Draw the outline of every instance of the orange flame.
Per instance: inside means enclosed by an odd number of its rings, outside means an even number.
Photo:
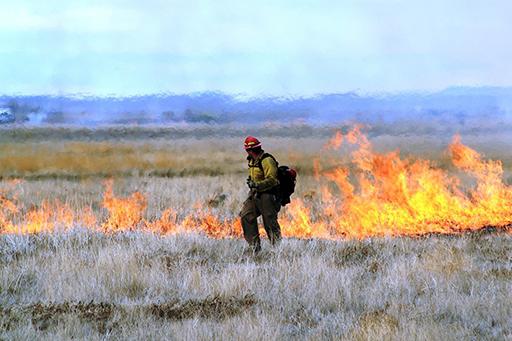
[[[359,125],[344,135],[340,131],[323,147],[334,150],[339,148],[345,143],[354,147],[351,165],[340,166],[336,159],[331,167],[321,167],[318,160],[314,161],[315,178],[318,183],[320,194],[313,192],[302,199],[295,197],[281,214],[282,236],[304,238],[364,238],[374,236],[395,236],[408,235],[415,236],[431,233],[458,233],[490,226],[506,229],[512,224],[512,188],[503,182],[503,169],[500,161],[485,160],[474,150],[462,144],[459,135],[455,136],[449,148],[454,167],[474,178],[476,185],[466,188],[460,179],[439,168],[427,160],[402,159],[398,151],[382,154],[374,152],[371,144]],[[171,207],[164,210],[159,219],[148,220],[144,218],[148,200],[142,193],[136,192],[126,197],[116,197],[113,192],[113,181],[106,181],[102,206],[107,212],[106,219],[98,219],[90,207],[78,212],[73,211],[66,203],[43,201],[39,207],[27,209],[17,202],[16,197],[0,190],[0,233],[34,233],[66,230],[79,226],[103,231],[107,233],[135,229],[164,234],[172,234],[184,232],[199,232],[215,238],[243,236],[239,218],[235,215],[223,216],[214,208],[197,203],[191,214],[184,216]]]
[[[18,213],[18,208],[14,202],[9,199],[0,192],[0,230],[13,230],[14,226],[11,221],[12,216]]]
[[[103,207],[107,209],[109,213],[109,216],[106,222],[102,226],[105,231],[114,231],[135,229],[143,219],[143,214],[147,206],[146,198],[139,191],[126,198],[118,198],[114,196],[112,186],[114,181],[110,180],[105,182],[106,189],[104,194]]]
[[[342,145],[343,141],[343,133],[342,135],[341,131],[337,131],[334,136],[330,139],[328,141],[324,146],[324,149],[337,149]]]
[[[337,206],[337,210],[328,210],[331,216],[326,219],[322,229],[331,231],[331,236],[343,236],[361,238],[378,235],[419,235],[427,233],[451,233],[466,230],[479,229],[486,226],[506,227],[512,223],[512,189],[503,183],[502,178],[503,171],[500,161],[482,161],[479,153],[460,143],[460,137],[456,136],[450,147],[453,162],[455,166],[475,177],[477,181],[476,188],[465,195],[457,178],[451,177],[441,169],[436,169],[431,162],[423,160],[414,161],[401,159],[397,151],[384,154],[379,154],[372,151],[372,146],[357,126],[345,136],[345,140],[359,147],[352,153],[354,168],[353,174],[358,179],[357,188],[349,180],[350,170],[341,167],[325,173],[326,177],[335,183],[343,201],[337,205],[333,200],[337,198],[333,193],[324,205],[328,207]]]

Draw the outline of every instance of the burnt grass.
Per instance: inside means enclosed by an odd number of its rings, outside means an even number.
[[[158,317],[173,320],[181,320],[196,317],[219,320],[234,316],[256,304],[256,301],[253,295],[247,295],[241,298],[229,297],[208,297],[203,300],[191,300],[183,302],[178,301],[152,305],[147,308],[148,311]]]
[[[14,306],[6,308],[0,307],[0,314],[2,317],[2,328],[8,331],[16,324],[28,319],[37,330],[43,331],[59,323],[63,316],[68,314],[78,316],[83,322],[87,322],[93,324],[97,328],[100,333],[105,333],[108,327],[108,323],[112,315],[113,311],[117,309],[115,305],[107,303],[100,303],[88,302],[90,303],[78,302],[74,303],[70,302],[65,302],[61,303],[37,303],[25,306]]]
[[[33,326],[38,330],[43,331],[62,323],[64,315],[73,315],[78,317],[82,322],[91,324],[99,333],[104,334],[119,326],[119,322],[114,319],[115,314],[126,317],[133,308],[128,306],[103,302],[97,303],[92,301],[87,303],[82,302],[38,303],[25,306],[0,307],[1,322],[0,326],[4,330],[8,331],[25,319],[29,319]],[[160,318],[174,321],[195,318],[201,318],[221,321],[227,318],[237,315],[257,303],[253,295],[247,295],[241,298],[214,296],[200,300],[194,299],[183,301],[176,300],[135,307],[140,311]]]

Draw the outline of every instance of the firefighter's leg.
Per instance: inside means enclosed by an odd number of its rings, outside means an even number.
[[[244,203],[241,212],[240,211],[241,222],[245,239],[253,250],[257,252],[261,250],[261,245],[257,221],[257,218],[259,214],[255,201],[256,199],[249,197]]]
[[[280,204],[277,199],[275,195],[272,194],[262,193],[258,205],[261,212],[265,229],[270,242],[273,246],[281,240],[281,230],[280,226],[278,222],[278,213],[280,209]]]

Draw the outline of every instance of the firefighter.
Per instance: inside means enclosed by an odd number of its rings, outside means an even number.
[[[256,138],[252,136],[248,136],[244,142],[244,148],[248,155],[249,176],[247,180],[247,184],[250,190],[249,195],[244,203],[240,215],[244,236],[254,254],[261,250],[261,246],[257,218],[261,214],[265,230],[271,244],[274,245],[280,241],[281,237],[281,230],[277,218],[281,205],[277,195],[279,186],[277,161],[270,154],[265,153],[262,149],[260,141]]]

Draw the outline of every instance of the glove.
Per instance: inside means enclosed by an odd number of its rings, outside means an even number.
[[[246,182],[247,182],[248,187],[251,189],[255,189],[257,188],[257,184],[250,178],[248,178]]]

